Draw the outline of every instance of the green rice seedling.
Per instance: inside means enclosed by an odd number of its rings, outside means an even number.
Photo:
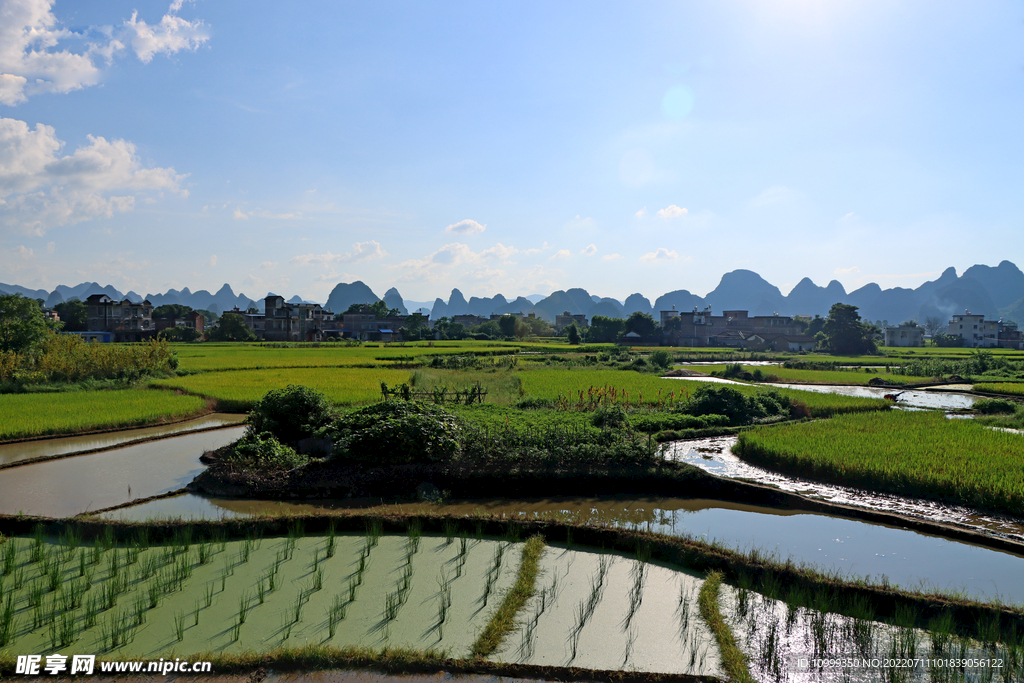
[[[263,579],[262,579],[257,582],[257,595],[259,604],[264,604],[265,600],[266,592],[266,585]]]
[[[300,622],[302,608],[305,603],[305,598],[304,591],[300,589],[292,605],[292,611],[293,617],[292,624]]]
[[[268,592],[274,592],[277,586],[276,581],[277,573],[275,569],[268,572],[266,576],[267,586]]]
[[[194,604],[193,615],[193,626],[198,626],[200,618],[201,604],[199,600],[197,599]]]
[[[116,578],[119,576],[120,568],[120,554],[118,549],[114,548],[113,552],[107,557],[107,574],[109,578]]]
[[[336,550],[336,531],[333,519],[329,524],[327,537],[325,544],[325,557],[329,559],[334,557]]]
[[[227,538],[225,530],[217,527],[211,534],[211,544],[218,545],[218,552],[223,552],[226,550]]]
[[[290,534],[286,541],[285,559],[289,560],[293,557],[295,550],[297,546],[297,542],[298,538]]]
[[[407,528],[408,543],[407,546],[411,548],[413,553],[418,552],[420,542],[422,535],[422,525],[419,520],[413,519],[408,523]]]
[[[104,553],[114,547],[115,540],[113,528],[109,526],[104,528],[104,532],[101,538],[101,546]]]
[[[506,538],[512,542],[519,542],[522,532],[522,527],[517,521],[511,520],[507,523]]]
[[[344,619],[346,615],[347,605],[340,594],[334,596],[333,601],[328,611],[329,638],[333,639],[336,633],[338,623]]]
[[[979,619],[976,624],[977,632],[977,639],[986,646],[992,648],[1000,639],[1000,618],[998,613],[991,613]]]
[[[184,640],[185,620],[185,616],[183,612],[179,612],[174,615],[174,630],[177,641],[180,642]]]
[[[457,525],[453,521],[445,520],[443,527],[445,538],[445,544],[450,545],[454,540],[457,530]]]
[[[953,639],[953,633],[954,619],[952,613],[944,610],[941,614],[929,620],[928,629],[932,653],[936,655],[940,655],[947,652]]]
[[[135,596],[133,604],[134,617],[137,625],[142,625],[145,621],[148,603],[146,595],[139,593]]]
[[[154,577],[150,582],[147,588],[148,603],[149,609],[155,609],[158,605],[162,591],[159,579]]]
[[[13,592],[6,594],[6,598],[3,603],[3,607],[0,611],[0,648],[6,647],[12,640],[17,629],[13,599],[14,600]]]
[[[38,563],[42,558],[44,549],[45,533],[44,527],[40,522],[33,526],[32,537],[32,542],[30,559],[30,563]]]
[[[634,617],[642,602],[643,589],[647,567],[646,562],[637,560],[632,567],[631,572],[634,581],[629,596],[630,601],[628,611],[623,623],[623,631],[628,630]]]
[[[204,604],[207,609],[212,605],[214,593],[214,587],[212,583],[207,583],[204,588]]]
[[[322,589],[323,585],[323,569],[321,568],[316,570],[314,577],[313,584],[313,591],[318,591]]]
[[[320,559],[319,556],[319,548],[314,548],[313,560],[312,565],[312,571],[316,572],[319,568]]]
[[[88,564],[86,556],[86,552],[83,548],[79,554],[79,576],[84,577],[87,572],[87,568]]]
[[[134,540],[126,549],[126,557],[125,561],[126,565],[133,565],[137,563],[139,557],[144,549],[142,545],[139,544],[138,540]]]
[[[102,550],[102,540],[98,538],[93,541],[91,559],[91,563],[94,565],[99,564],[101,558]]]
[[[349,582],[348,591],[348,602],[354,602],[356,598],[356,590],[359,584],[355,578],[351,578]]]
[[[198,561],[200,565],[204,565],[208,563],[211,557],[213,548],[211,543],[204,542],[199,544],[198,549]]]
[[[253,542],[249,539],[245,539],[243,542],[240,550],[239,561],[237,564],[243,564],[248,562],[250,558],[250,554],[253,547]]]
[[[239,599],[239,609],[237,615],[238,624],[240,625],[245,623],[249,607],[249,597],[247,593],[243,592]]]
[[[86,603],[83,615],[83,625],[86,630],[93,628],[96,623],[99,610],[98,597],[93,594]]]
[[[377,519],[373,519],[367,526],[367,538],[370,540],[369,547],[375,547],[378,543],[383,533],[383,526],[381,520]]]
[[[400,608],[402,604],[401,599],[401,595],[397,592],[390,592],[386,594],[385,599],[384,618],[385,622],[390,622],[396,619]]]
[[[15,543],[14,539],[8,539],[2,546],[2,551],[0,551],[0,564],[2,564],[2,576],[9,576],[14,572],[17,560],[18,549]]]

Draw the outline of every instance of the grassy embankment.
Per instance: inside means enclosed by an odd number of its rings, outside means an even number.
[[[839,416],[826,421],[761,428],[743,433],[734,449],[744,460],[805,477],[896,494],[939,500],[1018,515],[1024,512],[1024,436],[992,430],[966,420],[948,420],[939,412],[894,412]]]
[[[33,394],[0,394],[0,412],[3,416],[0,426],[0,440],[138,426],[176,420],[203,413],[206,409],[206,400],[197,396],[186,396],[173,392],[141,389]]]
[[[698,596],[699,611],[701,616],[711,629],[719,646],[723,667],[733,683],[754,683],[747,664],[747,657],[737,644],[731,629],[723,616],[719,606],[719,598],[722,576],[720,572],[715,571],[708,574]]]
[[[1024,397],[1024,382],[1019,383],[1005,382],[999,382],[997,383],[979,383],[974,385],[974,390],[982,392]]]

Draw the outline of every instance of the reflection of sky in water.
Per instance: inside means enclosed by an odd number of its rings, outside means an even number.
[[[670,443],[670,457],[678,461],[689,463],[718,476],[751,480],[803,495],[841,504],[909,515],[934,521],[968,526],[974,530],[1024,540],[1024,523],[1009,517],[979,513],[970,509],[921,499],[914,499],[866,491],[802,479],[748,464],[732,453],[731,448],[736,442],[736,437],[728,436]]]

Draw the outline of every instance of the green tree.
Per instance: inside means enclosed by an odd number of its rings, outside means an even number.
[[[626,319],[624,329],[625,333],[634,332],[638,334],[643,339],[649,339],[654,337],[658,326],[653,317],[649,314],[636,311]]]
[[[213,341],[251,341],[256,339],[256,335],[246,324],[242,315],[235,313],[226,313],[221,316],[219,325],[215,328],[211,329],[207,334],[207,338]]]
[[[874,337],[874,326],[863,322],[858,312],[858,307],[846,304],[837,303],[832,306],[820,333],[816,337],[822,349],[830,353],[840,355],[857,355],[877,352]]]
[[[201,338],[202,334],[193,328],[185,327],[171,327],[163,329],[158,335],[158,338],[166,340],[170,342],[194,342]]]
[[[59,327],[59,323],[52,324],[44,317],[42,308],[36,300],[26,298],[18,294],[0,296],[0,351],[12,351],[18,353],[32,353],[45,341],[53,329]]]
[[[85,304],[76,298],[71,300],[57,304],[54,308],[60,318],[63,325],[63,329],[69,331],[86,331],[88,327],[87,310]]]
[[[153,319],[182,319],[194,310],[191,307],[179,304],[166,304],[154,308],[152,315]]]
[[[607,342],[611,343],[615,342],[624,331],[625,321],[618,318],[613,318],[597,315],[592,318],[588,337],[591,342]]]
[[[342,315],[347,314],[354,314],[359,313],[365,308],[369,309],[377,319],[382,319],[401,315],[400,309],[394,308],[389,308],[387,304],[382,300],[372,303],[351,304],[348,308]]]
[[[575,322],[566,328],[568,344],[573,345],[579,345],[581,341],[581,336],[578,328]]]
[[[406,317],[402,335],[403,339],[412,340],[420,340],[426,329],[426,324],[427,320],[421,313],[413,313]]]
[[[507,338],[514,337],[516,332],[516,323],[517,319],[514,315],[506,314],[500,317],[497,322],[501,335]]]

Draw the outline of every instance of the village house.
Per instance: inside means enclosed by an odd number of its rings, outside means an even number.
[[[153,338],[157,332],[152,317],[153,306],[148,300],[140,303],[134,303],[127,299],[118,302],[103,294],[95,294],[88,297],[85,302],[87,317],[87,331],[92,332],[110,332],[114,342],[135,342]]]
[[[568,310],[563,313],[555,315],[555,328],[556,334],[560,334],[568,327],[574,323],[581,329],[589,328],[589,322],[584,314],[570,314]]]
[[[999,328],[1000,323],[996,321],[986,321],[982,314],[972,314],[969,310],[965,310],[965,314],[953,315],[947,327],[949,335],[961,337],[962,346],[974,348],[990,348],[998,346]]]
[[[897,326],[889,326],[884,329],[884,346],[891,347],[919,347],[924,346],[924,328],[917,325],[903,324]]]
[[[199,334],[203,334],[205,329],[205,319],[202,314],[196,311],[192,311],[181,318],[158,318],[154,320],[155,328],[158,333],[168,328],[177,327],[187,328],[196,330]]]
[[[346,338],[368,341],[376,341],[391,342],[398,335],[398,331],[404,324],[406,316],[396,316],[379,319],[369,307],[364,306],[357,313],[346,313],[342,314],[340,333]]]
[[[265,298],[265,310],[263,318],[263,339],[267,341],[301,341],[314,342],[323,340],[323,334],[329,320],[334,319],[330,311],[322,308],[320,304],[298,303],[288,303],[282,296],[270,295]]]

